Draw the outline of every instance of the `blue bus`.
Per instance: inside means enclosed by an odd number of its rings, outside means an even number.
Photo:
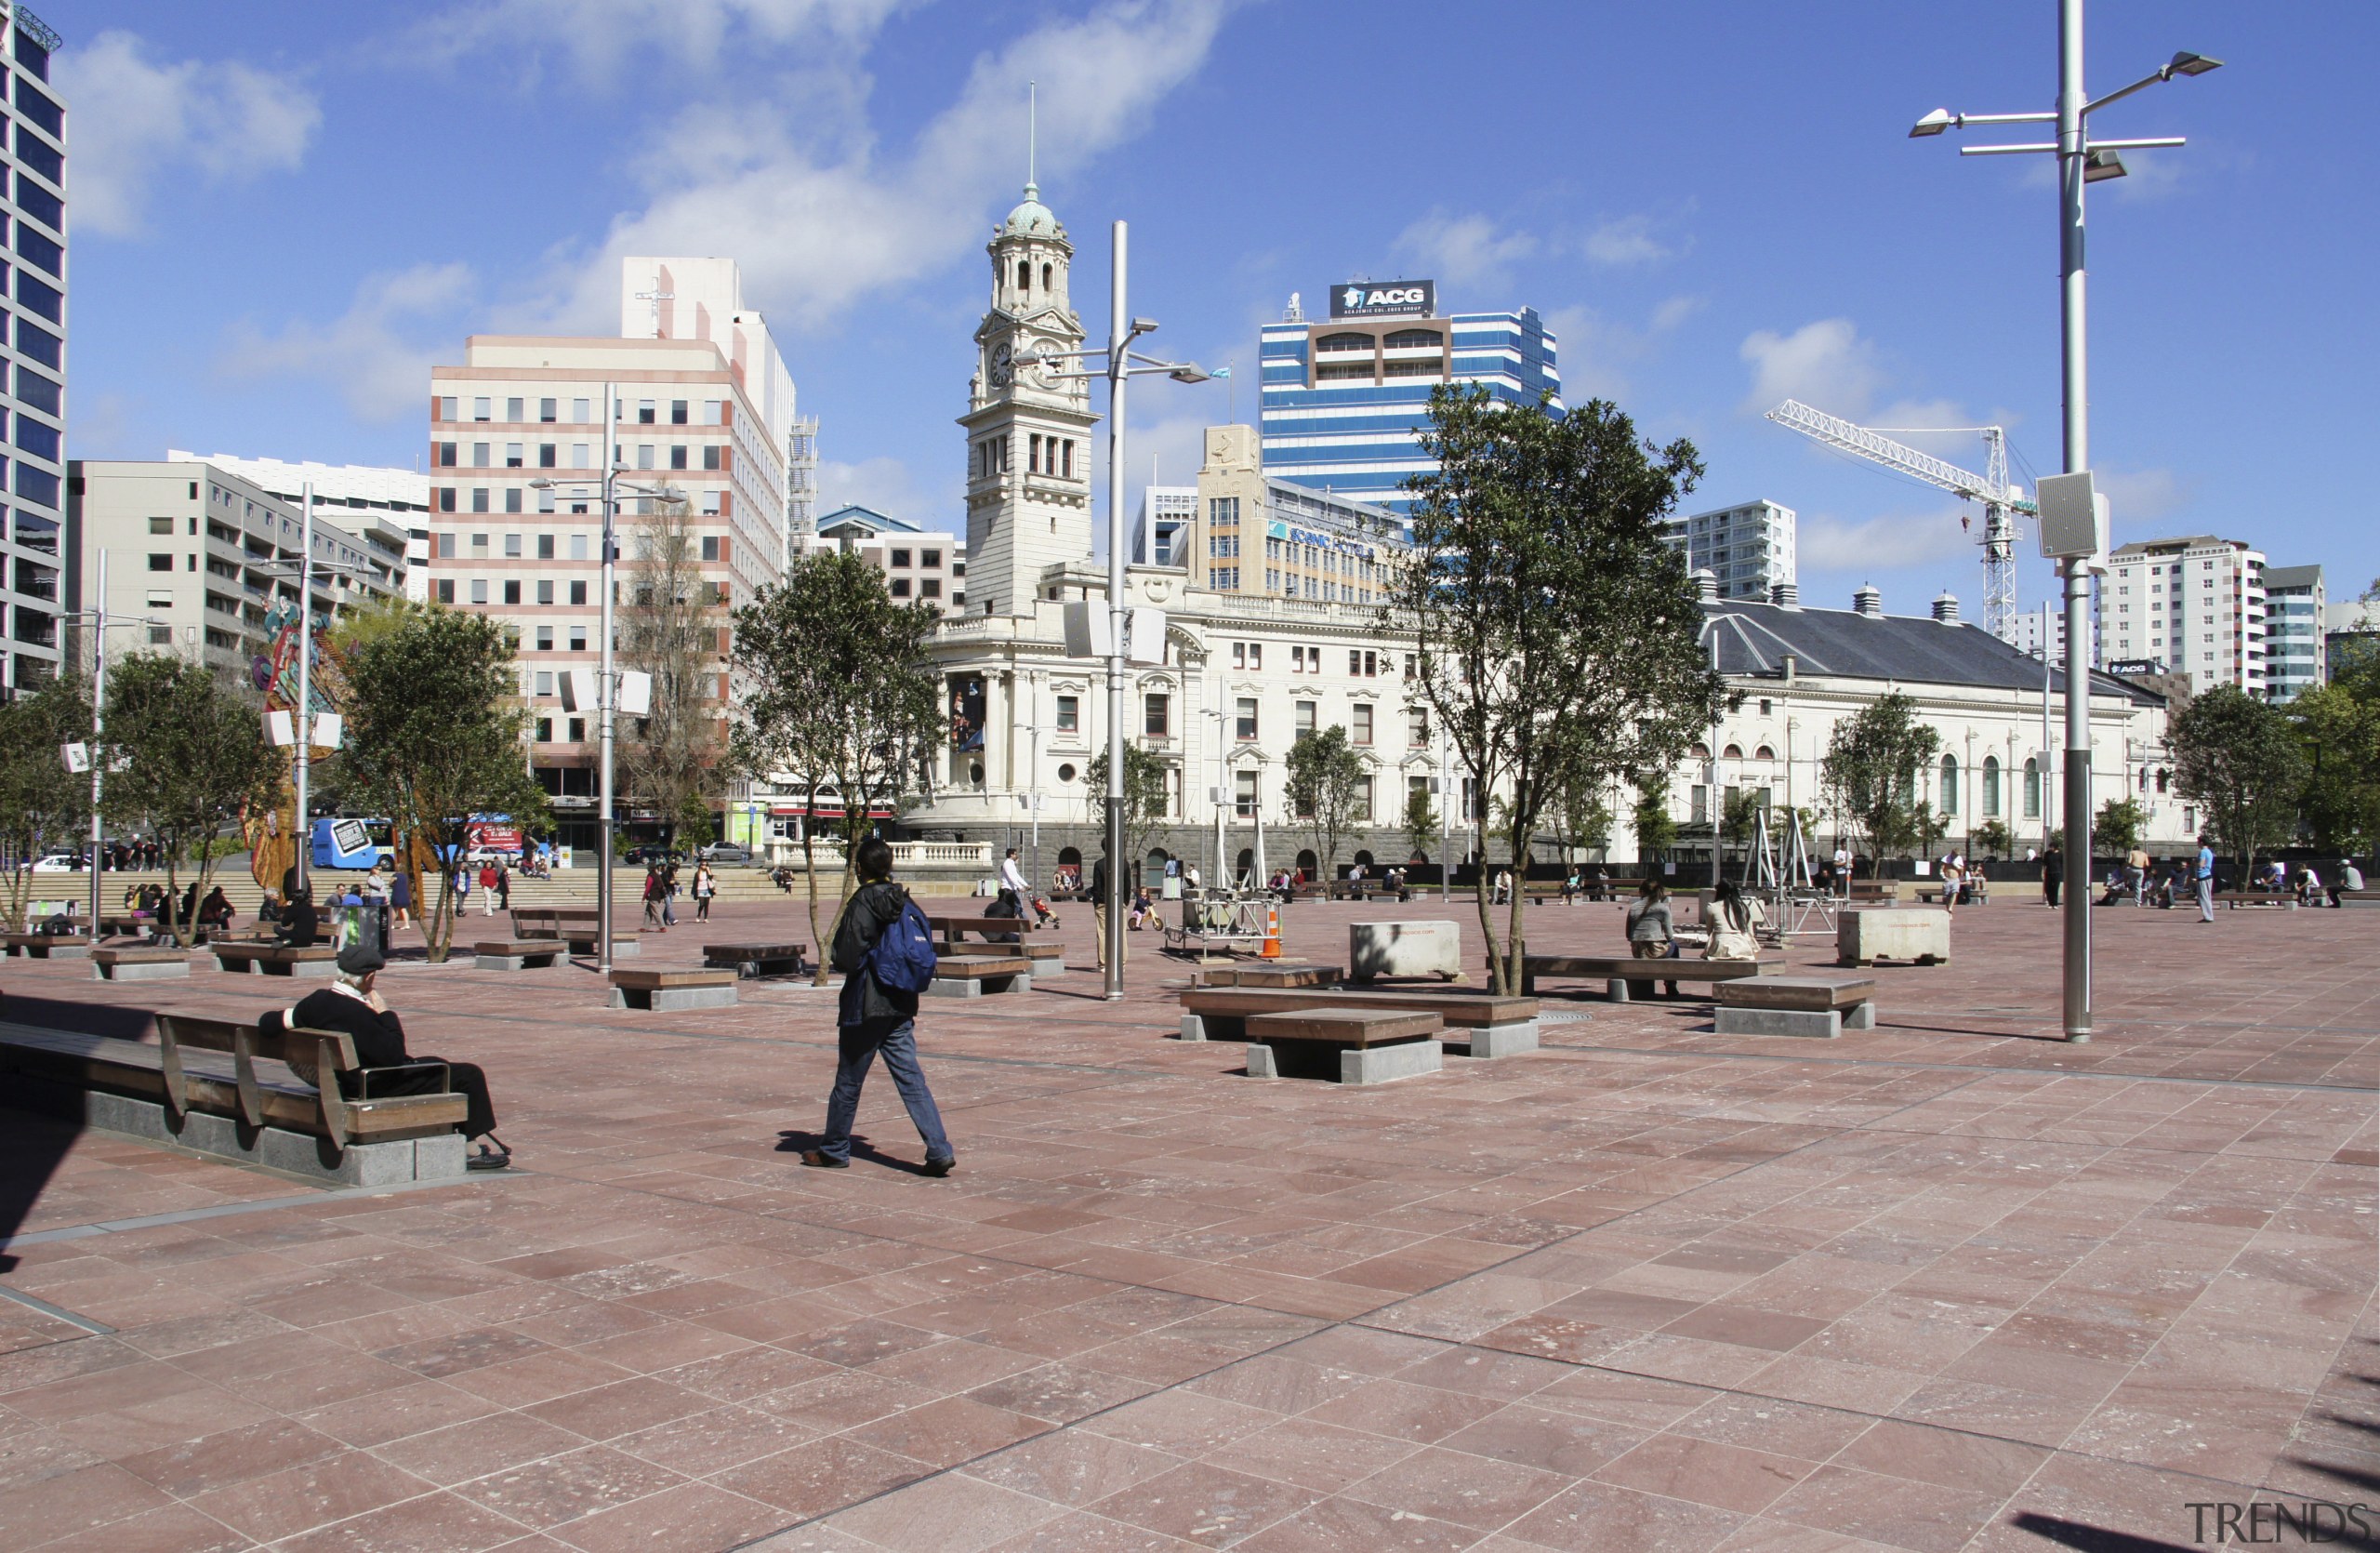
[[[311,869],[367,870],[383,864],[393,866],[393,850],[390,836],[390,822],[387,819],[339,817],[314,820],[310,860]]]

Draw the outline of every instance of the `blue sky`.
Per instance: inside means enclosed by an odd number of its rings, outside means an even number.
[[[1613,397],[1654,437],[1690,436],[1711,465],[1696,508],[1766,496],[1799,510],[1803,598],[1840,606],[1864,579],[1912,614],[1946,587],[1977,610],[1981,569],[1951,498],[1818,449],[1757,414],[1788,393],[1874,426],[2008,425],[2017,456],[2041,473],[2059,468],[2055,203],[2045,158],[1960,158],[1955,140],[1904,138],[1924,110],[2011,111],[2050,106],[2056,71],[2052,0],[1784,7],[1737,0],[1446,6],[1410,0],[1030,4],[1018,0],[502,0],[397,7],[46,0],[72,116],[72,450],[76,457],[160,457],[165,447],[411,466],[426,443],[427,371],[479,331],[614,329],[619,253],[734,256],[787,355],[804,411],[822,418],[823,494],[956,524],[971,336],[989,284],[982,243],[1023,181],[1025,81],[1041,83],[1041,190],[1076,239],[1075,305],[1104,328],[1108,221],[1132,223],[1132,311],[1162,321],[1155,349],[1253,375],[1259,325],[1349,275],[1435,277],[1448,310],[1536,306],[1557,330],[1569,397]],[[2109,109],[2100,135],[2188,134],[2188,149],[2131,155],[2134,177],[2092,189],[2094,463],[2114,493],[2118,539],[2209,531],[2259,544],[2276,564],[2324,563],[2336,598],[2380,576],[2380,531],[2347,464],[2373,423],[2377,159],[2362,113],[2380,11],[2362,0],[2249,7],[2171,0],[2096,0],[2090,33],[2093,90],[2111,90],[2187,46],[2228,63]],[[1189,475],[1201,425],[1227,418],[1229,389],[1154,382],[1133,398],[1130,484]],[[2025,546],[2021,601],[2038,603],[2049,571]],[[1975,438],[1910,439],[1973,466]]]

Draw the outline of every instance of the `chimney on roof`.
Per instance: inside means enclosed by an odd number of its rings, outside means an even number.
[[[1692,579],[1696,588],[1698,598],[1703,601],[1715,601],[1719,595],[1718,581],[1714,573],[1710,568],[1696,568],[1692,574]]]
[[[1780,656],[1780,677],[1787,685],[1794,684],[1797,674],[1798,663],[1797,655],[1788,651]]]
[[[1883,615],[1880,591],[1871,584],[1864,584],[1855,591],[1853,602],[1855,612],[1864,617],[1880,619]]]
[[[1959,619],[1959,606],[1955,595],[1946,590],[1932,604],[1932,616],[1935,620],[1941,623],[1957,624]]]
[[[1774,605],[1785,608],[1798,608],[1798,585],[1792,582],[1780,582],[1771,585],[1769,602]]]

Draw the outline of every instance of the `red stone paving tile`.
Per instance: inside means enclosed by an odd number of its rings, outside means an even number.
[[[528,1415],[556,1425],[591,1440],[607,1440],[707,1410],[710,1399],[653,1377],[640,1377],[585,1389],[521,1410]]]
[[[208,1516],[258,1541],[276,1541],[324,1525],[358,1516],[424,1493],[432,1486],[416,1476],[366,1456],[349,1453],[334,1459],[319,1460],[192,1495],[189,1502]]]
[[[1836,1467],[1821,1467],[1765,1508],[1771,1518],[1853,1534],[1916,1553],[1954,1553],[1993,1518],[2005,1494],[1975,1493]]]
[[[1540,1469],[1506,1460],[1486,1459],[1453,1449],[1427,1447],[1345,1490],[1350,1496],[1394,1510],[1468,1526],[1482,1533],[1509,1524],[1571,1486],[1575,1480],[1572,1474]]]
[[[1049,1422],[959,1397],[947,1397],[848,1431],[847,1438],[939,1467],[948,1467],[1048,1431]]]
[[[471,1553],[518,1541],[526,1527],[448,1493],[436,1493],[403,1502],[336,1525],[324,1527],[283,1543],[274,1553]]]
[[[1068,1430],[1044,1435],[967,1464],[965,1475],[1064,1506],[1079,1507],[1130,1489],[1132,1485],[1183,1465],[1180,1455],[1078,1430]],[[1222,1465],[1234,1465],[1223,1456],[1234,1448],[1228,1447],[1215,1458]]]
[[[296,1467],[345,1451],[345,1442],[285,1419],[277,1419],[217,1432],[182,1444],[139,1453],[120,1460],[122,1467],[177,1497],[188,1498],[199,1493]]]
[[[1436,1441],[1495,1413],[1503,1404],[1496,1400],[1463,1395],[1392,1379],[1374,1380],[1307,1413],[1304,1417],[1421,1444]]]
[[[1724,1544],[1746,1519],[1730,1511],[1591,1481],[1564,1492],[1527,1517],[1504,1529],[1503,1536],[1527,1544],[1572,1553],[1588,1548],[1629,1549],[1631,1553],[1709,1553]]]
[[[774,1506],[797,1517],[821,1515],[928,1475],[933,1469],[922,1463],[842,1438],[832,1438],[811,1442],[714,1475],[709,1480],[714,1486]]]
[[[837,1514],[827,1524],[835,1530],[853,1533],[887,1548],[931,1548],[942,1553],[974,1553],[1064,1515],[1064,1507],[1047,1500],[963,1475],[944,1475],[901,1489]]]
[[[311,1409],[296,1415],[298,1422],[353,1446],[366,1448],[499,1411],[495,1403],[441,1383],[424,1381]]]
[[[1935,1427],[1885,1419],[1833,1456],[1835,1465],[2005,1498],[2030,1479],[2050,1453],[2042,1448],[1962,1430]]]
[[[504,1407],[522,1408],[631,1378],[629,1371],[573,1351],[549,1348],[523,1359],[463,1372],[449,1378],[449,1385]]]
[[[547,1529],[658,1493],[685,1481],[678,1473],[605,1447],[589,1446],[498,1471],[455,1487],[454,1492],[464,1498],[533,1528]]]
[[[1052,1423],[1066,1423],[1138,1399],[1148,1391],[1144,1384],[1080,1366],[1061,1363],[1041,1366],[979,1387],[966,1393],[972,1400]]]
[[[44,1553],[229,1553],[256,1546],[249,1539],[185,1505],[177,1504],[40,1544]]]
[[[507,1413],[469,1420],[383,1443],[373,1454],[432,1483],[451,1486],[578,1449],[587,1443],[583,1437],[522,1414]]]
[[[612,1447],[690,1476],[705,1475],[779,1452],[818,1436],[823,1430],[797,1419],[739,1406],[722,1406],[612,1440]]]
[[[985,1553],[1188,1553],[1199,1545],[1083,1511],[1073,1511],[992,1546]],[[788,1538],[783,1553],[813,1553],[807,1544],[797,1545]],[[874,1553],[879,1545],[868,1544],[868,1553]],[[822,1546],[816,1553],[836,1553]],[[765,1553],[778,1553],[771,1544]]]
[[[1476,1528],[1450,1520],[1433,1520],[1407,1510],[1373,1504],[1351,1494],[1340,1494],[1308,1507],[1233,1546],[1255,1553],[1369,1553],[1373,1550],[1395,1550],[1398,1553],[1445,1553],[1478,1546]]]
[[[1093,1512],[1206,1546],[1226,1546],[1312,1503],[1318,1495],[1294,1485],[1227,1470],[1202,1463],[1190,1463],[1089,1507]]]
[[[113,1464],[98,1463],[38,1479],[0,1493],[0,1546],[30,1546],[49,1538],[104,1526],[172,1504],[170,1497],[152,1485]]]
[[[1317,1422],[1311,1418],[1297,1418],[1243,1437],[1207,1454],[1204,1459],[1217,1466],[1256,1476],[1276,1479],[1324,1493],[1357,1480],[1410,1456],[1421,1447],[1403,1440]]]
[[[1682,1435],[1665,1433],[1651,1438],[1630,1452],[1594,1469],[1597,1480],[1735,1511],[1757,1513],[1812,1470],[1808,1461]]]

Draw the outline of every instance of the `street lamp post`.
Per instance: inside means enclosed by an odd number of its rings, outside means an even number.
[[[1127,863],[1123,854],[1126,693],[1125,626],[1127,618],[1124,493],[1126,387],[1130,377],[1159,372],[1185,384],[1205,381],[1209,376],[1195,364],[1161,362],[1130,350],[1133,339],[1158,327],[1154,320],[1129,317],[1127,307],[1127,224],[1119,219],[1112,227],[1111,310],[1109,342],[1104,350],[1064,352],[1024,352],[1013,358],[1020,366],[1075,360],[1084,365],[1051,374],[1054,378],[1093,376],[1088,363],[1096,357],[1109,388],[1108,480],[1108,703],[1104,848],[1108,862],[1108,897],[1105,902],[1105,1000],[1121,1000]]]
[[[2069,477],[2089,471],[2084,191],[2087,183],[2125,176],[2120,150],[2182,146],[2183,136],[2091,140],[2085,129],[2088,114],[2153,85],[2217,69],[2222,61],[2183,50],[2149,75],[2096,100],[2088,99],[2083,83],[2083,0],[2059,0],[2059,87],[2055,111],[2001,114],[1963,114],[1940,108],[1923,116],[1909,133],[1916,139],[1974,125],[2055,124],[2055,141],[1961,147],[1962,155],[2054,154],[2058,161],[2064,468]],[[2064,1032],[2068,1042],[2087,1042],[2092,1030],[2090,904],[2092,790],[2087,605],[2090,576],[2104,556],[2069,553],[2057,556],[2065,591],[2067,733],[2064,770],[2065,875],[2063,979]]]

